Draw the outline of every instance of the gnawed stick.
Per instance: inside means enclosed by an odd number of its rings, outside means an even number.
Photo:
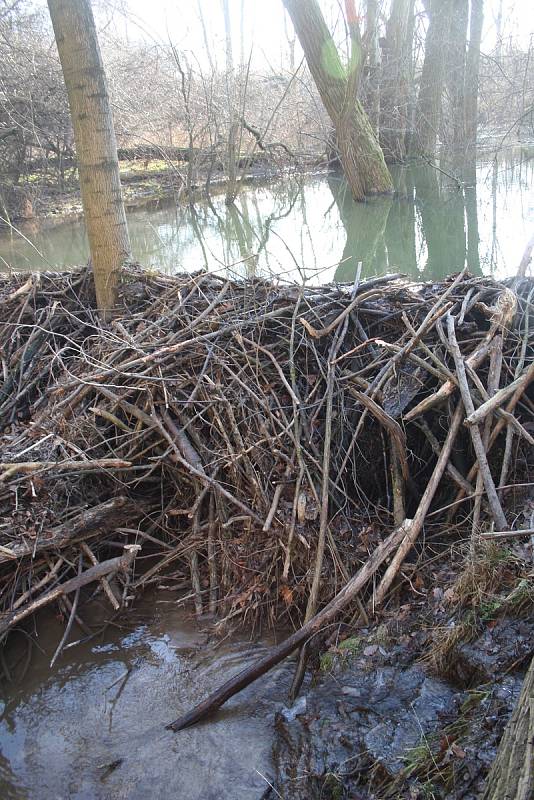
[[[485,532],[479,535],[484,539],[494,539],[519,538],[525,536],[530,536],[534,535],[534,528],[530,528],[526,529],[505,531],[497,531]]]
[[[488,377],[488,394],[490,397],[498,392],[502,367],[502,336],[498,335],[493,341],[490,357],[490,365]],[[480,469],[477,474],[477,478],[475,490],[475,500],[473,509],[472,528],[472,537],[473,537],[478,533],[482,503],[483,478]],[[487,451],[491,432],[492,418],[489,414],[484,420],[482,439],[485,451]],[[472,538],[472,548],[476,539]]]
[[[497,526],[503,530],[508,528],[508,524],[502,508],[488,464],[486,451],[479,428],[475,425],[470,427],[471,437],[478,463],[479,471],[482,475],[484,486],[493,517]],[[454,317],[448,316],[448,333],[451,350],[454,358],[459,386],[466,413],[470,416],[474,411],[474,407],[470,392],[463,358],[456,339]]]
[[[422,529],[426,516],[449,460],[453,445],[464,416],[463,402],[459,402],[453,416],[448,434],[442,449],[413,520],[406,520],[407,535],[399,547],[393,559],[385,573],[373,599],[375,609],[381,604],[395,577],[399,571],[408,552],[412,548]]]
[[[481,405],[471,414],[467,417],[465,423],[469,426],[481,423],[487,415],[491,413],[501,406],[518,389],[525,390],[534,378],[534,362],[532,362],[527,370],[518,378],[497,392]]]
[[[103,577],[100,582],[103,590],[115,611],[120,610],[120,604],[115,596],[107,578]],[[97,558],[89,547],[86,542],[81,542],[80,547],[82,551],[89,559],[93,566],[95,566],[99,563]]]
[[[283,642],[270,650],[267,654],[229,680],[196,707],[166,727],[176,731],[192,726],[218,709],[229,699],[263,675],[333,620],[355,597],[394,549],[403,541],[407,531],[407,526],[403,525],[393,531],[375,550],[368,560],[337,595],[319,612],[302,627]]]
[[[118,571],[128,571],[140,547],[139,545],[126,545],[124,555],[99,563],[77,576],[50,590],[35,600],[0,618],[0,636],[32,614],[63,596],[105,576]]]
[[[436,392],[425,398],[416,406],[404,415],[404,422],[411,421],[424,414],[430,409],[444,401],[453,393],[456,388],[457,384],[451,380],[447,380]],[[488,355],[490,342],[496,331],[496,326],[492,326],[479,346],[466,358],[466,365],[474,369],[480,366]]]
[[[215,559],[215,532],[216,528],[215,509],[215,501],[214,494],[210,492],[209,498],[208,525],[208,542],[207,546],[208,552],[209,584],[209,610],[210,614],[214,614],[216,610],[217,598],[217,565]]]
[[[101,460],[77,461],[63,461],[23,462],[16,463],[4,462],[0,463],[0,470],[4,470],[0,476],[0,482],[3,482],[13,475],[19,473],[31,473],[48,469],[55,469],[58,471],[81,471],[107,469],[125,469],[132,466],[131,462],[118,459],[99,459]]]
[[[497,439],[497,438],[507,424],[507,418],[501,417],[492,429],[487,448],[487,452],[489,452]],[[506,407],[506,411],[508,415],[512,414],[526,389],[526,385],[521,385],[516,388]],[[478,462],[476,460],[465,479],[471,483],[476,476],[478,471]],[[467,493],[463,488],[460,488],[452,505],[453,506],[457,505]],[[503,488],[504,482],[501,475],[500,488]]]

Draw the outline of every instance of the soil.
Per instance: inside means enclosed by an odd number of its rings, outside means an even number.
[[[323,653],[312,689],[292,707],[277,714],[275,752],[277,796],[293,800],[384,800],[388,798],[451,800],[481,798],[486,778],[504,729],[520,693],[523,677],[533,650],[534,621],[506,618],[488,622],[477,640],[459,645],[457,676],[440,676],[424,661],[431,642],[430,616],[405,606],[405,620],[393,617],[378,627],[343,631],[346,638]],[[437,603],[431,615],[437,624],[442,613]]]

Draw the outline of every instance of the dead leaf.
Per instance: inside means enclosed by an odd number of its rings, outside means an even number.
[[[287,606],[291,605],[293,602],[293,591],[288,585],[283,585],[280,590],[281,596]]]

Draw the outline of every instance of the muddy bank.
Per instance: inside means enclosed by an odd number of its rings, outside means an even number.
[[[201,201],[207,197],[216,197],[225,193],[228,187],[228,178],[218,169],[212,174],[205,170],[196,175],[193,182],[189,183],[182,163],[122,162],[120,174],[125,207],[127,211],[145,208],[156,208],[163,205]],[[79,185],[75,182],[66,182],[62,188],[53,183],[34,182],[13,187],[0,187],[0,199],[7,210],[9,221],[28,235],[37,230],[46,230],[62,224],[83,220],[83,213]],[[323,159],[318,158],[281,167],[275,164],[243,160],[239,181],[244,186],[265,186],[293,175],[320,174],[328,170],[328,163]],[[0,233],[10,227],[0,222]]]
[[[117,800],[121,798],[182,798],[189,800],[274,800],[384,800],[388,798],[474,800],[481,797],[488,768],[520,690],[525,654],[532,650],[533,620],[501,620],[470,644],[467,658],[477,671],[484,663],[484,679],[461,683],[440,677],[421,660],[431,640],[430,621],[440,614],[437,601],[430,614],[419,610],[400,622],[392,616],[365,628],[339,627],[330,646],[318,653],[311,687],[307,681],[293,706],[286,699],[295,663],[289,660],[238,696],[207,722],[177,735],[163,729],[169,719],[216,687],[221,680],[254,662],[273,643],[270,637],[252,641],[244,633],[221,640],[211,620],[195,622],[192,608],[181,609],[176,593],[161,589],[148,594],[98,635],[98,630],[109,618],[109,609],[99,600],[84,608],[84,621],[95,629],[95,638],[84,642],[85,633],[76,627],[74,643],[51,670],[50,660],[62,631],[62,621],[46,611],[36,619],[31,669],[22,674],[19,663],[27,661],[28,637],[15,633],[4,651],[4,663],[12,677],[2,676],[0,710],[0,795],[7,800],[44,800],[51,797],[85,800]]]
[[[487,775],[504,730],[520,694],[523,677],[533,651],[534,621],[504,619],[486,629],[478,638],[457,648],[458,670],[456,676],[440,676],[427,662],[430,634],[422,627],[431,621],[424,614],[407,625],[391,620],[373,628],[355,631],[321,656],[321,665],[316,674],[314,687],[297,701],[294,708],[281,710],[276,717],[275,762],[277,795],[289,800],[382,800],[386,798],[471,800],[483,797]]]

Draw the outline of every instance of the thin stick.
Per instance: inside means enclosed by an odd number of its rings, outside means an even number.
[[[425,519],[450,457],[451,451],[463,418],[463,404],[459,402],[452,418],[448,434],[442,449],[413,520],[406,519],[406,524],[407,535],[398,549],[383,577],[373,599],[375,609],[381,605],[408,552],[412,548],[422,529]]]
[[[81,589],[80,584],[76,589],[74,598],[72,604],[68,622],[62,637],[54,654],[50,663],[50,668],[52,668],[60,655],[64,647],[70,633],[75,617]],[[83,566],[83,559],[82,554],[80,551],[78,569],[78,577],[81,575]]]
[[[494,520],[499,529],[508,529],[508,524],[502,508],[488,464],[486,452],[479,429],[476,425],[469,428],[480,471],[482,475],[486,492]],[[467,415],[474,413],[474,406],[469,389],[464,361],[455,335],[454,317],[450,315],[447,320],[449,341],[455,363],[460,391]]]
[[[100,582],[103,590],[115,611],[120,610],[120,604],[114,594],[109,583],[108,579],[104,577]],[[88,558],[93,565],[99,564],[98,560],[86,542],[81,542],[80,547],[83,552]]]

